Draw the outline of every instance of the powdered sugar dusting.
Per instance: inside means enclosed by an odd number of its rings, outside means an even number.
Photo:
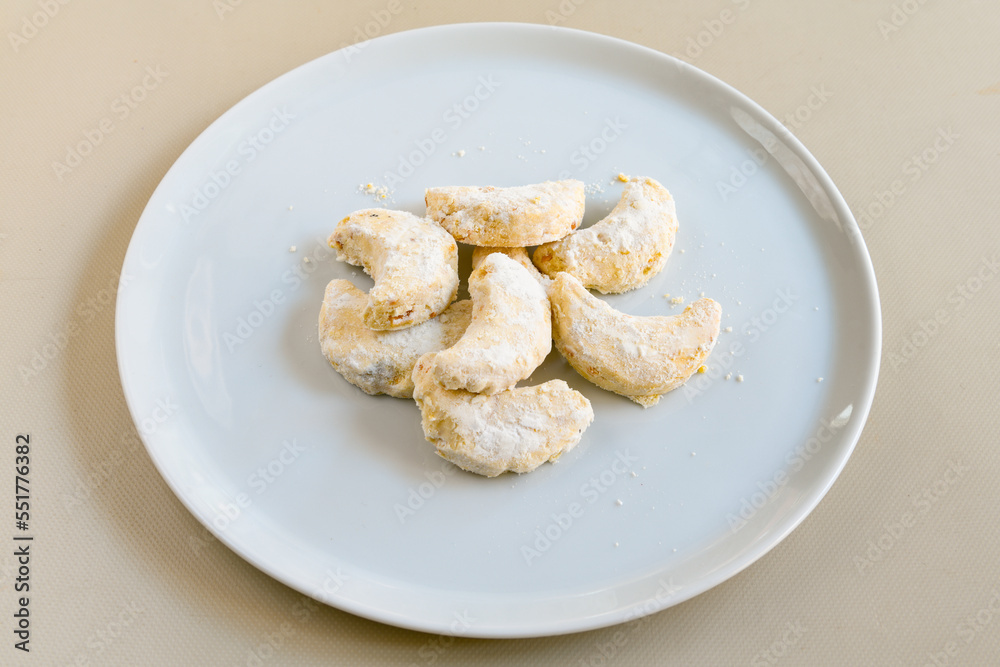
[[[437,224],[404,211],[393,211],[381,209],[366,209],[353,213],[339,223],[330,238],[331,245],[337,249],[337,259],[363,268],[376,281],[369,293],[369,305],[364,315],[367,326],[380,330],[393,329],[420,323],[439,313],[455,298],[459,280],[457,270],[457,246],[453,238]]]
[[[554,315],[553,334],[557,346],[573,367],[585,377],[602,387],[629,397],[644,405],[654,404],[658,397],[683,383],[694,373],[711,351],[718,336],[722,308],[713,300],[706,298],[699,299],[677,316],[636,317],[617,311],[588,292],[577,279],[567,273],[561,273],[553,283],[550,293]]]
[[[430,188],[426,190],[427,216],[437,221],[459,241],[474,245],[500,247],[520,247],[537,245],[561,238],[579,226],[583,216],[585,202],[584,183],[574,180],[564,180],[509,188],[462,186]]]
[[[459,338],[471,320],[472,305],[470,301],[456,302],[437,317],[415,326],[393,331],[375,331],[366,327],[361,317],[368,297],[347,280],[333,280],[327,286],[319,320],[319,341],[324,355],[343,377],[369,394],[384,393],[399,397],[410,397],[412,393],[412,368],[421,355],[446,348]]]
[[[668,191],[651,178],[632,178],[625,186],[621,199],[607,217],[585,229],[579,230],[559,241],[543,245],[536,251],[535,260],[541,270],[551,276],[560,271],[570,272],[587,287],[595,288],[604,293],[620,293],[644,285],[663,268],[672,250],[678,225],[674,202]]]
[[[488,256],[470,276],[469,289],[474,303],[472,321],[462,338],[453,346],[436,357],[434,371],[435,378],[447,388],[492,394],[508,389],[529,375],[544,360],[551,348],[551,317],[548,299],[544,289],[521,264],[500,252]]]
[[[553,460],[579,443],[582,433],[593,420],[593,410],[588,400],[561,380],[553,380],[537,386],[514,389],[489,396],[445,389],[435,381],[430,371],[436,355],[427,355],[419,360],[413,374],[415,387],[414,396],[421,409],[425,436],[436,445],[441,456],[463,468],[483,475],[494,476],[508,470],[521,473],[529,472],[545,461]]]

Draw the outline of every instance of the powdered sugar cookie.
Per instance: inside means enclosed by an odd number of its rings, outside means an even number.
[[[577,372],[600,387],[625,396],[645,407],[655,404],[663,394],[683,384],[703,363],[713,349],[720,330],[721,306],[712,299],[702,298],[692,303],[680,314],[673,316],[636,317],[618,311],[588,292],[578,280],[568,273],[558,273],[549,292],[553,315],[553,333],[556,346]]]
[[[582,221],[585,204],[584,183],[575,179],[530,185],[502,188],[487,186],[458,186],[427,188],[425,196],[428,217],[438,222],[459,241],[471,245],[497,247],[520,247],[537,245],[562,238],[577,228]]]
[[[364,325],[376,330],[390,330],[412,326],[432,318],[442,311],[455,299],[459,282],[457,267],[457,245],[452,237],[436,223],[406,212],[381,209],[365,209],[353,213],[339,222],[329,241],[329,245],[337,250],[337,259],[363,268],[375,281],[363,313]]]
[[[472,258],[472,269],[475,270],[485,258],[494,253],[501,253],[511,258],[526,268],[531,274],[546,290],[551,282],[549,277],[543,274],[534,266],[526,248],[522,247],[517,247],[503,248],[478,246],[473,249]]]
[[[528,377],[545,358],[551,349],[551,313],[545,290],[524,266],[504,254],[494,253],[485,258],[469,277],[469,289],[473,303],[472,320],[462,337],[451,347],[436,355],[433,375],[446,389],[462,389],[477,393],[493,394],[511,388],[520,380]]]
[[[546,461],[553,461],[577,444],[594,417],[590,402],[580,393],[572,389],[562,380],[553,380],[537,386],[512,389],[490,396],[446,389],[437,382],[431,371],[436,352],[420,358],[413,370],[414,397],[421,411],[423,432],[428,441],[435,445],[441,457],[468,471],[492,478],[506,471],[521,473],[530,472]]]
[[[362,314],[368,302],[368,296],[347,280],[333,280],[327,285],[319,318],[319,339],[322,352],[335,369],[348,381],[369,394],[386,394],[401,398],[411,398],[413,393],[412,371],[417,359],[425,353],[441,350],[452,345],[461,335],[471,320],[472,302],[468,300],[453,303],[436,317],[408,328],[389,331],[375,331],[365,325]]]
[[[534,264],[544,273],[552,277],[561,270],[570,273],[586,287],[596,289],[603,293],[621,293],[644,285],[663,268],[673,247],[678,226],[674,201],[670,194],[661,184],[650,178],[631,179],[626,185],[620,201],[607,217],[585,229],[579,230],[558,241],[542,245],[535,250],[533,257]]]

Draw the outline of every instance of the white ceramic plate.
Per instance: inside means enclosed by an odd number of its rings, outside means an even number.
[[[707,74],[655,51],[599,35],[533,25],[477,24],[444,26],[396,34],[317,59],[269,83],[216,120],[178,159],[147,204],[128,249],[117,306],[117,351],[124,393],[150,454],[172,489],[199,520],[242,557],[285,584],[347,611],[391,624],[439,633],[502,637],[550,635],[611,625],[679,603],[729,578],[765,554],[802,521],[830,488],[859,438],[875,389],[881,337],[878,298],[870,260],[851,213],[827,175],[800,143],[755,103]],[[372,283],[359,270],[334,260],[323,243],[337,221],[352,210],[382,204],[422,214],[424,187],[451,184],[516,185],[572,176],[588,183],[587,225],[605,215],[621,194],[618,172],[655,177],[673,192],[679,211],[678,243],[665,270],[643,289],[606,300],[635,315],[672,313],[665,293],[691,300],[703,292],[722,303],[724,328],[708,371],[647,410],[585,382],[554,351],[532,381],[562,377],[592,401],[597,418],[574,451],[528,475],[487,479],[459,471],[441,460],[423,437],[414,402],[365,395],[338,376],[320,354],[315,326],[324,286],[332,278],[349,278],[364,290]],[[357,190],[367,182],[390,187],[387,200]]]

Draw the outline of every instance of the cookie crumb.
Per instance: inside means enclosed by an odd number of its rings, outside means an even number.
[[[731,333],[733,330],[732,326],[727,326],[723,331],[727,333]]]
[[[629,182],[629,177],[622,172],[619,172],[618,176],[617,174],[617,179],[622,182],[625,183]]]
[[[383,200],[388,198],[391,193],[388,187],[384,185],[378,186],[373,183],[369,182],[370,183],[358,185],[358,190],[359,192],[373,196],[377,200],[381,199]]]
[[[824,378],[822,377],[818,377],[816,380],[817,383],[819,383],[823,382]]]
[[[732,373],[727,373],[724,378],[726,380],[730,380],[732,376]]]
[[[615,504],[620,507],[621,506],[623,505],[623,501],[620,499],[616,499]]]
[[[678,296],[670,299],[670,302],[671,306],[675,306],[684,303],[684,297],[682,296]]]
[[[744,380],[744,376],[743,378],[742,374],[740,374],[736,376],[736,381],[739,382],[743,382]]]
[[[293,245],[291,246],[290,246],[288,251],[291,253],[293,253],[297,251],[297,246]]]
[[[697,370],[698,373],[705,373],[707,370],[707,366],[705,365],[701,365]]]

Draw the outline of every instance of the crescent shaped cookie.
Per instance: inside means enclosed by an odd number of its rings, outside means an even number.
[[[637,178],[626,184],[620,201],[607,217],[585,229],[577,231],[558,241],[540,246],[534,251],[533,262],[546,275],[553,276],[561,270],[572,274],[587,288],[594,288],[605,294],[624,292],[644,285],[663,268],[673,247],[678,226],[674,201],[669,192],[658,182],[650,178]]]
[[[552,338],[550,305],[544,289],[525,267],[504,254],[495,253],[485,258],[469,277],[469,291],[473,301],[472,320],[462,337],[451,347],[436,355],[433,375],[445,388],[492,395],[512,387],[520,380],[528,377],[542,362],[551,350]]]
[[[525,267],[534,278],[546,289],[547,289],[551,282],[550,278],[539,271],[532,262],[526,248],[522,247],[515,247],[505,248],[477,246],[473,250],[471,262],[473,271],[491,254],[496,253],[501,253],[509,257]]]
[[[417,359],[425,353],[441,350],[453,344],[461,335],[471,320],[472,302],[467,300],[453,303],[435,318],[405,329],[390,331],[375,331],[365,325],[362,314],[368,302],[368,296],[347,280],[332,280],[326,287],[319,318],[319,339],[322,352],[334,368],[349,382],[371,395],[386,394],[400,398],[411,398],[413,390],[412,371]]]
[[[423,431],[427,440],[436,446],[438,455],[465,470],[489,477],[494,477],[506,471],[521,473],[530,472],[546,461],[553,461],[577,444],[594,417],[590,402],[580,393],[572,389],[562,380],[553,380],[536,386],[513,389],[490,396],[445,389],[435,379],[431,370],[434,364],[434,352],[419,359],[413,371],[414,397],[421,411]]]
[[[710,353],[718,337],[721,319],[721,306],[712,299],[702,298],[692,303],[679,315],[638,317],[619,312],[588,292],[579,281],[568,273],[559,273],[554,281],[550,293],[553,316],[553,334],[557,347],[577,372],[600,387],[627,397],[645,407],[655,404],[663,394],[683,384],[702,364]]]
[[[585,204],[584,183],[576,180],[562,180],[508,188],[465,186],[427,188],[425,196],[428,217],[438,222],[458,241],[471,245],[495,247],[516,247],[533,246],[560,239],[576,229],[582,221]]]
[[[353,213],[339,222],[328,243],[337,250],[337,259],[362,268],[375,280],[363,312],[364,325],[376,330],[389,330],[409,327],[430,319],[440,313],[455,299],[459,282],[457,267],[457,245],[452,237],[436,223],[406,212],[381,209],[365,209]]]

